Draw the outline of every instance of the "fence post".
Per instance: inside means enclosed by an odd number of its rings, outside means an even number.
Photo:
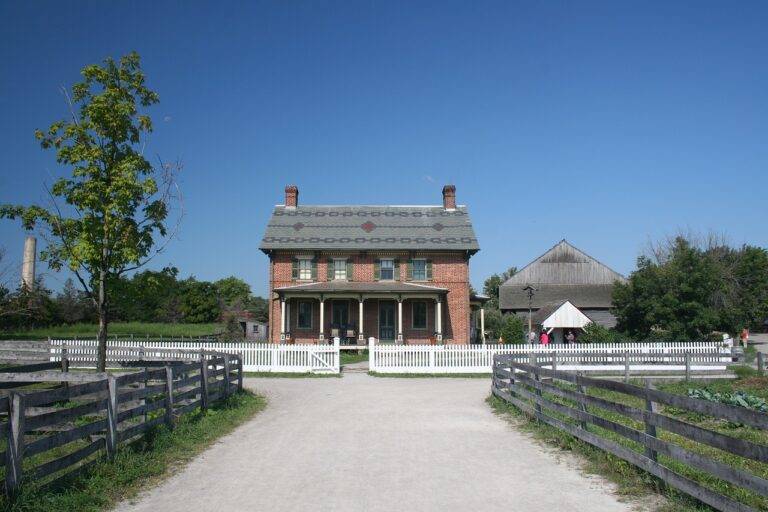
[[[691,360],[690,356],[691,356],[690,352],[686,352],[685,355],[685,380],[689,382],[691,375]]]
[[[61,371],[66,373],[69,369],[68,351],[67,347],[65,343],[62,343],[61,350]]]
[[[535,390],[535,394],[538,398],[542,396],[542,392],[540,386],[541,378],[536,354],[531,354],[531,365],[534,366],[534,379],[536,383]],[[538,415],[542,414],[542,410],[541,405],[538,401],[534,401],[534,409]]]
[[[583,378],[584,372],[578,370],[577,375],[580,379],[577,379],[578,384],[577,385],[579,393],[586,396],[587,394],[587,390],[585,386],[581,382],[580,376]],[[586,403],[582,402],[579,402],[579,408],[582,412],[587,413]],[[588,430],[588,426],[587,421],[581,421],[580,426],[584,431]]]
[[[208,389],[208,362],[205,357],[205,354],[201,352],[201,369],[200,367],[201,375],[201,410],[205,412],[208,408],[208,402],[209,398]]]
[[[116,455],[118,440],[118,425],[117,420],[118,410],[118,387],[117,378],[113,375],[108,375],[108,401],[107,416],[108,424],[106,440],[106,446],[108,457],[112,458]]]
[[[629,352],[625,352],[624,357],[625,361],[624,362],[625,367],[624,370],[624,383],[628,383],[630,379],[630,356]]]
[[[427,349],[429,350],[428,355],[428,367],[429,373],[434,373],[435,365],[435,346],[431,346]]]
[[[243,392],[243,364],[242,355],[238,355],[237,361],[238,381],[237,388],[239,392]]]
[[[551,366],[553,371],[557,371],[557,353],[558,352],[554,351],[552,353],[552,361]]]
[[[647,392],[653,388],[650,379],[645,379],[645,385],[646,391],[645,410],[649,413],[655,413],[657,409],[655,403],[649,397]],[[644,415],[645,432],[647,435],[655,438],[657,435],[656,426],[649,422],[649,414]],[[646,446],[645,451],[646,457],[656,462],[657,460],[657,452],[651,448]]]
[[[166,388],[165,411],[165,418],[164,420],[166,425],[169,429],[173,429],[173,410],[174,406],[173,393],[173,367],[169,365],[166,365]]]
[[[6,475],[5,479],[6,491],[9,496],[16,494],[21,483],[25,424],[25,407],[23,395],[16,392],[11,391],[9,395],[8,435],[6,453]]]
[[[757,355],[757,362],[758,372],[762,375],[765,371],[764,353],[762,352],[758,352]]]
[[[369,337],[368,340],[369,362],[369,372],[376,372],[375,361],[375,337]]]
[[[224,399],[228,398],[230,391],[230,366],[229,355],[225,353],[224,358],[224,377],[223,381],[224,385]]]

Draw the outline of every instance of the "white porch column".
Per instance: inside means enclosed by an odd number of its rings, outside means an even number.
[[[359,302],[359,318],[358,341],[365,341],[364,332],[364,301],[362,297],[360,297]]]
[[[324,299],[321,298],[319,302],[319,340],[322,341],[324,340]]]
[[[435,324],[436,328],[436,335],[437,341],[442,341],[442,301],[438,299],[436,303],[436,322]]]
[[[280,329],[280,340],[283,341],[285,340],[286,324],[286,302],[284,298],[281,298],[281,306]]]
[[[480,321],[481,337],[482,343],[484,346],[486,342],[485,329],[484,308],[480,307]]]
[[[402,299],[398,299],[398,326],[397,341],[402,342],[403,340],[402,317]]]

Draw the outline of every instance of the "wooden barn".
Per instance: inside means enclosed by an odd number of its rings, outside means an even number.
[[[564,240],[557,244],[525,267],[501,285],[499,302],[502,312],[518,314],[527,324],[530,304],[532,312],[532,327],[537,330],[544,329],[554,336],[555,343],[561,341],[569,328],[577,332],[590,321],[609,327],[614,327],[617,321],[611,312],[613,287],[615,282],[625,282],[626,278]],[[531,287],[533,296],[529,297]]]

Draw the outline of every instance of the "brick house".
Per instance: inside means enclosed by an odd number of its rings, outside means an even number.
[[[298,201],[299,192],[296,186],[285,187],[285,204],[275,206],[260,247],[270,260],[270,340],[275,343],[325,343],[337,336],[347,343],[363,343],[369,336],[383,342],[418,344],[439,342],[467,344],[476,330],[470,323],[479,316],[472,313],[469,277],[469,259],[480,249],[466,207],[456,204],[454,185],[443,187],[443,204],[433,206],[299,206]],[[475,307],[483,297],[472,300]]]

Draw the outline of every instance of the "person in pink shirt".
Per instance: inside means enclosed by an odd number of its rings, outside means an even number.
[[[550,341],[548,333],[545,331],[543,329],[540,335],[540,343],[543,345],[548,345]]]

